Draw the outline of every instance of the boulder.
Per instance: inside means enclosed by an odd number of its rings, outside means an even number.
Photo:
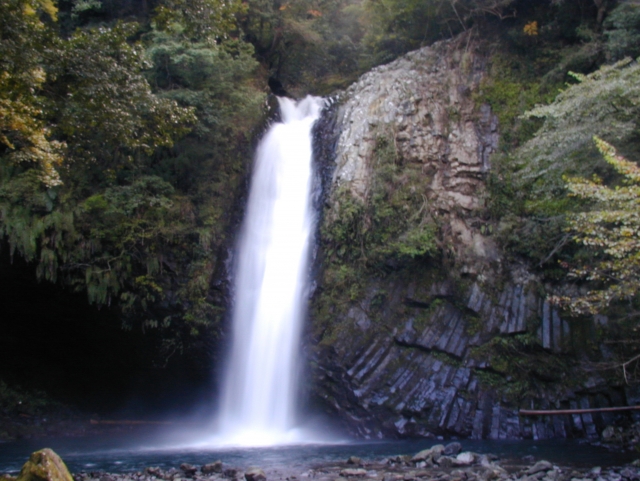
[[[212,463],[210,463],[206,464],[201,467],[201,472],[204,474],[218,473],[222,473],[223,471],[223,465],[222,461],[219,460]]]
[[[432,453],[431,449],[426,449],[419,452],[411,458],[411,461],[415,463],[422,462],[426,460],[430,457]]]
[[[473,453],[469,452],[463,452],[459,454],[458,454],[454,460],[454,464],[467,466],[473,464],[475,460],[475,456]]]
[[[432,460],[437,460],[442,454],[445,450],[444,445],[440,444],[435,445],[428,449],[420,451],[416,455],[410,460],[415,463],[423,461]]]
[[[256,467],[252,467],[245,471],[245,477],[246,481],[266,481],[267,478],[265,472],[260,468]]]
[[[553,469],[553,467],[551,463],[545,460],[542,460],[537,462],[532,466],[527,469],[526,472],[527,475],[532,475],[538,473],[542,471],[548,471],[552,469]]]
[[[197,471],[197,467],[187,463],[184,463],[180,465],[180,469],[183,471],[185,475],[190,477],[195,475]]]
[[[448,456],[440,456],[437,461],[438,465],[442,468],[450,468],[454,463],[454,459]]]
[[[32,453],[29,459],[22,468],[17,478],[17,481],[74,481],[62,459],[51,449],[47,448]]]
[[[145,469],[145,473],[146,473],[157,478],[164,478],[164,472],[158,467],[148,467]]]
[[[360,466],[362,465],[362,461],[359,457],[355,456],[351,456],[347,461],[347,464],[355,465]]]
[[[460,453],[462,449],[462,445],[458,442],[453,442],[448,444],[444,447],[443,454],[449,456],[456,455]]]

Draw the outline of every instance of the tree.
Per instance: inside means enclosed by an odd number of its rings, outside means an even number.
[[[611,187],[604,185],[596,175],[591,179],[576,177],[567,179],[567,187],[571,195],[595,203],[592,210],[571,215],[568,228],[573,235],[575,241],[594,250],[595,254],[591,262],[570,268],[570,277],[588,281],[592,287],[586,294],[575,297],[554,297],[555,302],[565,305],[575,314],[595,314],[602,313],[613,303],[634,301],[640,292],[640,167],[618,154],[612,145],[595,136],[594,141],[599,151],[607,162],[619,173],[625,176],[622,185]]]
[[[153,92],[143,73],[150,66],[141,43],[128,41],[137,31],[138,25],[134,23],[119,23],[111,28],[94,28],[78,31],[67,41],[58,40],[59,48],[52,57],[52,64],[48,68],[55,80],[51,81],[48,87],[56,100],[51,113],[55,124],[54,132],[68,145],[67,164],[74,163],[72,175],[79,173],[86,175],[89,170],[94,170],[102,179],[111,180],[120,170],[131,169],[142,154],[150,155],[156,147],[170,147],[176,139],[182,137],[196,120],[194,109],[180,106],[173,100],[163,98]]]
[[[38,278],[62,284],[87,293],[91,303],[108,304],[117,299],[123,310],[143,309],[164,295],[158,279],[163,260],[171,249],[182,250],[185,237],[193,234],[193,218],[184,214],[193,208],[190,201],[179,194],[165,181],[144,171],[148,157],[159,148],[172,146],[175,140],[189,131],[189,124],[196,121],[193,107],[180,107],[176,101],[156,95],[142,72],[150,66],[141,43],[130,41],[139,28],[135,23],[80,30],[68,39],[59,38],[54,30],[55,10],[51,11],[48,22],[40,20],[48,3],[28,0],[2,2],[0,21],[2,28],[0,66],[0,142],[5,146],[0,152],[0,239],[8,242],[10,251],[35,264]]]
[[[365,39],[366,43],[374,50],[381,61],[387,61],[409,50],[425,45],[442,38],[449,38],[473,25],[474,21],[486,15],[501,18],[513,15],[512,5],[515,0],[366,0],[365,5],[368,15],[368,22],[371,26]]]
[[[178,27],[191,39],[197,39],[201,41],[208,39],[224,38],[228,36],[229,32],[235,28],[235,15],[245,8],[239,0],[226,1],[222,0],[163,0],[157,8],[153,20],[157,29],[164,30]]]
[[[2,2],[0,9],[0,155],[14,164],[28,163],[37,166],[40,178],[45,185],[52,187],[61,183],[57,168],[62,164],[64,144],[51,139],[51,135],[43,114],[43,86],[48,78],[41,62],[51,39],[50,31],[41,19],[41,14],[48,15],[51,21],[55,20],[57,10],[49,0],[8,0]]]

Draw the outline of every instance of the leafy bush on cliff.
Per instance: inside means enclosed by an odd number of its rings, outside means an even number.
[[[586,294],[571,298],[567,297],[555,298],[557,302],[567,305],[574,314],[597,314],[605,312],[612,303],[626,302],[631,306],[640,292],[640,221],[638,209],[640,205],[640,167],[616,153],[614,146],[595,136],[594,140],[599,151],[610,165],[624,177],[622,184],[611,187],[602,184],[601,180],[596,175],[593,179],[577,178],[567,178],[567,185],[570,195],[593,202],[595,205],[589,211],[572,214],[569,218],[569,227],[575,241],[597,252],[594,258],[587,265],[572,263],[569,277],[587,280],[591,288]]]
[[[588,177],[595,173],[607,181],[613,175],[613,171],[597,152],[591,141],[594,134],[620,147],[625,154],[631,155],[638,151],[637,122],[640,112],[640,65],[628,59],[600,69],[588,75],[574,74],[576,83],[567,87],[551,104],[534,108],[525,116],[544,119],[543,125],[533,138],[514,151],[495,160],[496,166],[492,201],[505,207],[500,214],[502,221],[501,236],[513,252],[526,255],[541,265],[555,260],[564,247],[570,248],[568,235],[564,232],[565,214],[579,208],[579,202],[565,198],[564,175]],[[503,189],[504,182],[510,182],[513,188]],[[505,193],[509,199],[499,200]],[[574,255],[568,251],[564,255]]]

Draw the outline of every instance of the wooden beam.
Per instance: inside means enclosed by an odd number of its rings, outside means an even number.
[[[523,409],[519,410],[519,414],[523,416],[552,415],[581,414],[585,413],[608,412],[614,412],[634,410],[640,410],[640,405],[636,406],[613,407],[601,408],[575,409],[553,410],[531,410]]]

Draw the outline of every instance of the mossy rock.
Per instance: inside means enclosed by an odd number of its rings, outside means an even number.
[[[52,449],[46,448],[32,453],[29,459],[22,468],[18,476],[16,481],[74,481],[68,469],[60,457]]]

